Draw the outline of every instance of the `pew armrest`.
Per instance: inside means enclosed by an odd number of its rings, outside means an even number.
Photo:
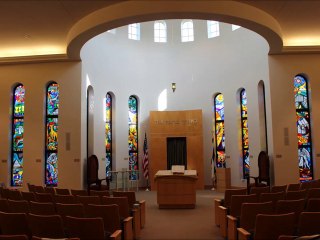
[[[221,206],[221,201],[222,203],[221,199],[214,199],[215,216],[215,222],[216,226],[220,226],[219,221],[219,211],[218,213],[219,209],[218,211],[219,206]]]
[[[140,208],[140,216],[141,220],[140,222],[141,228],[144,228],[146,220],[146,202],[145,200],[141,200],[140,202],[139,200]]]
[[[110,240],[121,240],[121,236],[122,232],[121,230],[116,230],[116,231],[112,233],[109,237]]]
[[[223,207],[224,206],[219,206],[218,210],[219,212],[219,219],[220,229],[220,233],[223,238],[226,238],[227,236],[227,208]]]
[[[123,230],[124,240],[133,240],[133,217],[128,217],[123,220]]]
[[[139,239],[140,235],[140,209],[132,209],[133,225],[133,231],[134,239]]]
[[[237,240],[237,233],[238,219],[236,217],[229,215],[227,215],[227,219],[228,223],[227,224],[228,228],[227,233],[228,240]]]
[[[280,235],[278,239],[279,240],[293,240],[297,238],[298,238],[298,236],[284,235]]]
[[[238,232],[238,240],[249,240],[251,235],[249,232],[242,228],[237,228]]]

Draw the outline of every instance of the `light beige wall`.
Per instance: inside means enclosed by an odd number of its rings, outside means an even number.
[[[0,69],[0,138],[0,181],[10,185],[10,162],[11,114],[12,90],[17,82],[22,83],[25,87],[25,119],[24,142],[24,164],[23,189],[26,189],[26,182],[40,185],[44,185],[44,160],[45,138],[45,101],[46,97],[45,93],[48,82],[55,81],[60,85],[60,100],[58,126],[58,171],[59,187],[78,188],[82,188],[81,173],[80,142],[81,130],[80,125],[81,121],[80,117],[81,83],[81,63],[71,62],[66,63],[50,63],[28,64],[1,66]],[[70,150],[66,150],[66,133],[70,133],[71,140],[70,145]]]
[[[318,139],[320,132],[320,116],[319,112],[320,102],[320,83],[319,79],[320,75],[319,70],[320,54],[302,54],[300,55],[281,55],[269,56],[270,76],[271,105],[272,111],[273,131],[274,153],[273,155],[274,165],[275,184],[282,184],[298,182],[299,177],[297,143],[297,134],[295,114],[294,96],[293,87],[293,80],[294,76],[301,73],[306,74],[309,80],[309,86],[311,114],[311,124],[313,147],[313,154],[314,174],[315,178],[320,178],[320,150],[319,152],[320,142]],[[287,127],[289,134],[289,143],[285,144],[284,133]]]

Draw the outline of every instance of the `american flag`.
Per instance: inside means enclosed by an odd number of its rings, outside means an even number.
[[[148,156],[148,152],[147,139],[146,132],[145,134],[144,145],[143,152],[144,150],[143,163],[142,161],[143,165],[143,172],[145,179],[148,179],[149,175],[148,169],[149,161]]]

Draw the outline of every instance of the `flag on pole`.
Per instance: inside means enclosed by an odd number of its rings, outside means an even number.
[[[148,154],[147,137],[145,132],[144,146],[143,149],[144,153],[143,158],[143,172],[145,179],[148,179],[149,177],[148,167],[149,163]]]

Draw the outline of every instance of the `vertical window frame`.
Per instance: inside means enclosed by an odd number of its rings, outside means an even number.
[[[243,177],[244,179],[248,177],[250,173],[250,161],[249,140],[248,125],[248,121],[247,94],[245,89],[242,89],[240,92],[240,109],[241,129],[241,133],[242,153],[242,157],[243,173]],[[249,143],[245,144],[245,136],[244,132],[245,128],[247,128],[247,137],[246,137],[248,142]],[[244,104],[243,92],[244,93],[245,93],[246,104]],[[243,113],[245,110],[246,107],[246,114]],[[248,160],[246,165],[246,159]],[[245,125],[246,122],[246,126]]]
[[[296,116],[297,134],[297,138],[299,139],[298,124],[298,115],[302,113],[306,113],[308,115],[307,122],[309,126],[308,132],[309,134],[309,138],[308,136],[309,141],[309,145],[299,145],[299,140],[298,141],[298,155],[299,177],[299,181],[302,182],[314,180],[313,156],[312,136],[311,121],[310,98],[309,89],[309,81],[307,77],[302,74],[299,74],[294,77],[294,87],[295,85],[296,78],[301,78],[305,81],[306,85],[305,87],[307,108],[297,108],[296,93],[295,96],[295,108]],[[303,173],[304,169],[300,167],[300,151],[309,148],[311,149],[309,150],[311,151],[305,150],[309,152],[310,160],[310,164],[309,169],[310,173],[308,177],[303,177],[302,171]]]
[[[49,83],[48,84],[46,88],[46,97],[45,112],[46,110],[45,119],[45,185],[54,187],[58,186],[58,135],[58,125],[60,101],[59,97],[60,93],[60,87],[58,83],[53,81]],[[49,107],[48,102],[49,88],[54,85],[57,85],[58,90],[57,99],[58,105],[57,110],[58,114],[48,114]],[[57,146],[55,150],[53,150],[49,149],[49,145],[48,143],[49,139],[48,134],[49,136],[48,123],[49,119],[55,119],[56,121],[56,125],[57,129],[56,132],[57,138],[56,143],[57,141]],[[54,153],[56,157],[56,177],[55,177],[53,182],[50,182],[48,178],[48,174],[49,156],[53,155]]]
[[[218,93],[214,98],[214,129],[215,149],[215,153],[216,161],[215,161],[217,169],[218,168],[226,168],[226,160],[225,145],[226,144],[222,143],[223,147],[219,147],[218,142],[218,132],[217,125],[220,124],[223,126],[222,135],[222,140],[220,141],[224,142],[225,140],[225,126],[224,107],[224,97],[222,93]],[[221,96],[222,96],[222,105],[221,103],[223,110],[223,116],[220,116],[220,120],[217,116],[218,114],[218,108],[217,110],[218,103],[217,105],[218,97]],[[221,159],[221,154],[218,153],[224,152],[223,153],[223,159]]]
[[[25,95],[25,88],[23,84],[19,83],[14,87],[13,91],[12,106],[12,110],[11,131],[11,163],[10,176],[11,184],[9,184],[13,187],[22,187],[23,181],[23,165],[24,161],[23,156],[24,140],[24,115]],[[23,131],[22,134],[22,142],[23,146],[21,151],[15,150],[14,144],[15,140],[15,131],[16,129],[15,120],[22,120],[21,122],[23,123],[22,126]],[[16,96],[16,92],[20,86],[21,87],[22,87],[24,91],[23,98],[23,116],[15,116]],[[21,169],[18,173],[16,173],[15,168],[15,154],[20,155],[22,160],[20,165]],[[21,172],[21,179],[20,181],[16,182],[14,174],[20,175],[20,173],[19,172]]]
[[[131,95],[128,100],[128,112],[129,116],[128,121],[128,128],[129,126],[128,133],[128,140],[129,146],[128,144],[129,162],[129,171],[130,171],[134,170],[138,172],[139,168],[138,155],[139,157],[139,146],[138,142],[139,138],[138,130],[139,118],[138,110],[139,110],[138,98],[136,96],[132,95]],[[135,117],[136,121],[135,123],[131,123],[130,116],[130,101],[132,98],[135,99],[136,106],[135,107],[136,111],[136,115]],[[130,132],[131,126],[135,126],[136,138],[136,142],[135,140],[136,145],[135,150],[132,150],[132,148],[130,144]],[[129,176],[129,180],[137,180],[139,179],[139,175],[137,173],[131,172],[130,172]]]
[[[112,122],[113,102],[113,98],[110,92],[109,91],[106,95],[105,108],[106,113],[105,126],[105,133],[106,161],[106,176],[109,177],[110,175],[110,171],[112,171],[112,135]],[[110,99],[110,109],[108,110],[108,99]],[[108,134],[110,134],[110,138],[108,142]],[[108,148],[107,144],[109,141],[110,146]],[[109,110],[109,119],[108,116],[108,112]],[[109,124],[109,129],[108,127]]]

